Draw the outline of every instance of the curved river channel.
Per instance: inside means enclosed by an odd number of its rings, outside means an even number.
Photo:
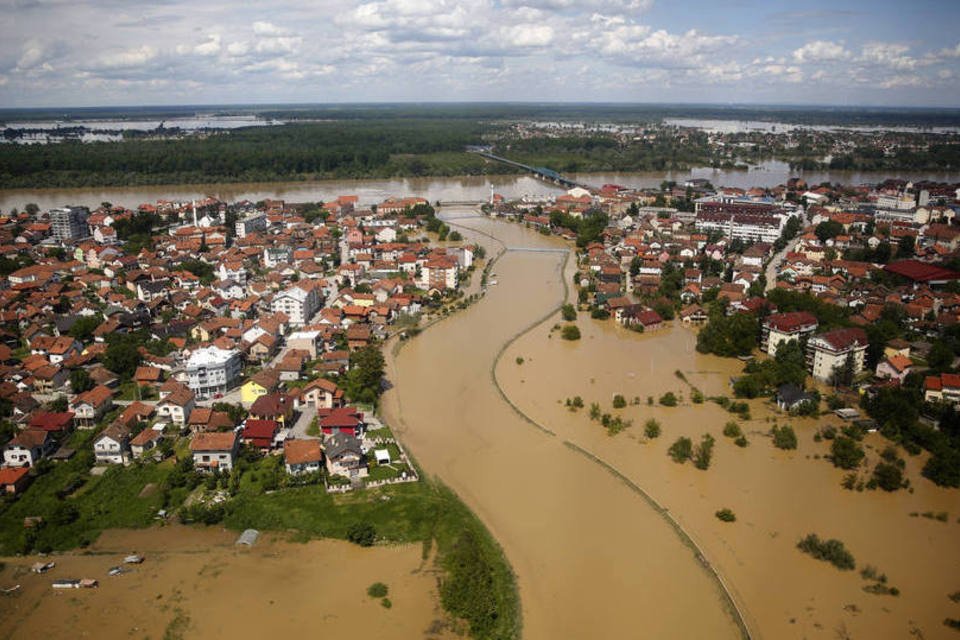
[[[525,639],[569,638],[736,638],[744,635],[735,606],[716,577],[673,526],[635,488],[551,432],[528,421],[500,393],[493,374],[498,357],[514,338],[546,318],[564,301],[574,268],[566,244],[517,225],[494,221],[462,211],[445,209],[443,217],[486,247],[489,257],[505,250],[492,267],[496,282],[480,302],[433,326],[400,349],[387,349],[387,375],[394,387],[384,395],[383,412],[425,470],[453,488],[480,517],[503,548],[518,578]]]

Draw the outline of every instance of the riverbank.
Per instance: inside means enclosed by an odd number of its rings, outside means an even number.
[[[483,243],[491,256],[497,249],[485,234],[493,235],[508,249],[493,267],[499,285],[489,288],[482,302],[455,314],[409,342],[394,356],[388,348],[387,371],[393,387],[384,396],[383,409],[398,435],[428,473],[435,474],[458,493],[498,540],[516,574],[522,602],[525,638],[631,636],[641,626],[649,637],[738,637],[742,636],[716,587],[695,556],[654,511],[618,479],[547,433],[530,427],[501,399],[490,375],[498,350],[529,324],[559,306],[563,298],[563,284],[573,274],[560,272],[568,247],[562,242],[516,225],[478,218],[459,221],[468,240]],[[529,248],[558,250],[554,252],[524,251]]]
[[[0,573],[0,586],[22,585],[15,594],[0,598],[0,638],[69,637],[115,639],[134,637],[170,638],[243,638],[264,635],[355,635],[403,640],[414,637],[456,638],[439,603],[438,574],[418,544],[363,548],[341,541],[319,540],[301,543],[287,542],[282,535],[264,536],[252,547],[235,546],[236,533],[220,529],[167,526],[135,531],[115,530],[106,532],[90,549],[43,558],[57,562],[53,571],[40,575],[28,572],[36,557],[1,558],[5,566]],[[52,580],[75,577],[93,577],[101,582],[98,589],[60,591],[51,589]],[[106,571],[133,550],[146,556],[144,564],[125,567],[130,571],[119,576],[108,577]],[[388,585],[389,610],[365,592],[374,581]]]
[[[842,632],[854,637],[940,637],[945,617],[956,617],[955,605],[946,597],[957,590],[954,580],[960,567],[960,551],[955,544],[960,504],[956,491],[938,488],[920,475],[925,456],[907,457],[906,473],[913,490],[851,492],[840,487],[844,472],[828,463],[829,442],[814,443],[813,435],[822,424],[839,424],[838,418],[790,419],[773,412],[763,401],[750,401],[752,420],[739,422],[750,443],[742,449],[720,433],[733,416],[713,403],[690,403],[690,387],[673,372],[678,371],[706,395],[729,395],[728,379],[742,369],[740,362],[696,353],[694,331],[680,326],[649,334],[637,334],[580,313],[581,341],[570,343],[549,335],[559,313],[516,341],[501,357],[495,374],[513,403],[527,415],[645,491],[687,531],[730,588],[744,612],[754,638],[836,637]],[[877,595],[863,591],[870,584],[855,571],[843,572],[800,553],[794,546],[808,532],[842,540],[855,555],[858,570],[870,564],[886,575],[900,595]],[[707,471],[672,462],[666,450],[681,435],[697,443],[706,432],[716,438],[713,459]],[[563,401],[579,395],[587,407],[596,402],[602,411],[632,421],[632,426],[613,436],[588,416],[588,410],[571,411]],[[768,434],[774,420],[794,425],[800,443],[796,451],[774,449]],[[864,440],[870,457],[877,458],[887,443],[874,433]],[[661,407],[655,400],[670,390],[683,399],[677,408]],[[644,434],[644,424],[651,419],[659,423],[663,434],[653,440]],[[736,523],[723,523],[713,514],[726,507],[736,513]],[[909,515],[947,512],[947,523]],[[611,405],[615,394],[624,395],[628,406],[618,410]]]

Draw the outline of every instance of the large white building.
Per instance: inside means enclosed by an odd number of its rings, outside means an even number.
[[[313,286],[305,287],[297,285],[276,294],[271,304],[271,308],[274,313],[283,312],[288,316],[290,325],[295,326],[302,326],[308,323],[315,313],[320,309],[322,302],[318,288]]]
[[[448,257],[430,259],[421,267],[420,276],[416,282],[418,287],[428,290],[435,289],[441,290],[450,289],[455,289],[458,284],[458,265],[456,261]]]
[[[73,241],[89,237],[90,233],[87,221],[89,208],[69,206],[51,209],[49,213],[54,238],[60,242]]]
[[[200,398],[206,398],[219,393],[225,393],[231,388],[241,372],[241,364],[240,353],[234,349],[225,350],[215,346],[211,346],[195,350],[191,355],[186,365],[186,369],[188,380],[188,387]]]
[[[807,344],[807,363],[813,377],[823,382],[831,382],[835,372],[844,368],[848,354],[852,354],[854,376],[862,371],[864,366],[865,353],[869,343],[865,331],[860,328],[842,328],[812,337]]]
[[[793,340],[800,342],[805,336],[813,335],[818,326],[818,321],[810,312],[796,312],[772,314],[763,322],[761,338],[761,350],[774,357],[780,344]]]

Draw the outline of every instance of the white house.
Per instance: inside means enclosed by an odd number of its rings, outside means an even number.
[[[182,425],[186,424],[195,405],[195,392],[176,381],[169,381],[161,388],[161,399],[156,405],[157,415],[175,424]]]
[[[292,475],[319,472],[322,464],[323,453],[320,441],[315,439],[305,440],[287,439],[284,444],[284,455],[286,471]]]
[[[189,388],[201,399],[227,392],[233,386],[241,371],[241,362],[239,350],[231,349],[221,349],[215,346],[198,349],[193,352],[186,364],[186,370]]]
[[[49,432],[39,429],[25,429],[10,440],[4,448],[3,457],[5,466],[18,467],[30,467],[34,465],[52,448],[53,442]]]
[[[98,463],[117,464],[125,464],[129,459],[129,428],[119,423],[115,423],[103,431],[94,442],[94,448],[95,458]]]
[[[193,456],[195,468],[202,470],[221,471],[229,472],[235,464],[239,443],[238,434],[234,431],[226,432],[203,432],[196,434],[191,442],[190,447]]]

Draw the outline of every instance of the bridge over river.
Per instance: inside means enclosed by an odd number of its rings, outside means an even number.
[[[535,167],[528,165],[485,151],[477,149],[471,149],[470,151],[490,160],[498,162],[522,169],[537,178],[544,181],[568,188],[579,187],[595,193],[598,188],[568,178],[556,171],[546,167]]]

